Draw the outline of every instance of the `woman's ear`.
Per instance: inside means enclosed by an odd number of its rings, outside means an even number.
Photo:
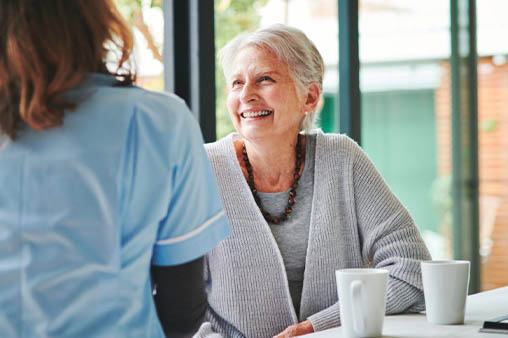
[[[304,107],[305,105],[305,111],[314,111],[319,102],[320,94],[320,90],[318,84],[314,82],[312,82],[308,87],[306,101]]]

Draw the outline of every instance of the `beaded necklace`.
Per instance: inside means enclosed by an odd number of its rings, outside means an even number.
[[[287,219],[292,210],[295,203],[296,191],[300,177],[301,177],[300,172],[301,165],[303,161],[303,153],[301,143],[301,135],[298,136],[295,152],[296,154],[296,160],[293,181],[289,193],[288,202],[285,211],[277,217],[274,217],[264,210],[260,199],[257,193],[257,190],[255,186],[253,172],[244,142],[242,151],[243,159],[248,174],[247,181],[257,205],[265,220],[269,223],[279,224]]]

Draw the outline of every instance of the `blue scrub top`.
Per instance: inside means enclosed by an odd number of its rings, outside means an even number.
[[[230,233],[211,168],[205,153],[199,128],[182,100],[173,95],[151,92],[135,87],[118,87],[114,77],[93,73],[79,86],[66,94],[66,98],[78,103],[77,108],[66,113],[63,126],[42,131],[25,128],[14,143],[0,134],[0,337],[164,337],[153,302],[150,277],[150,265],[175,265],[187,262],[204,255]]]

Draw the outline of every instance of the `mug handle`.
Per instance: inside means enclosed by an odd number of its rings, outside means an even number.
[[[355,280],[351,283],[350,287],[352,306],[353,329],[357,334],[361,334],[365,329],[364,318],[362,309],[361,302],[363,291],[363,282],[359,280]]]

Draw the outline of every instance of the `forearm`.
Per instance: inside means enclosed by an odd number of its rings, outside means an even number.
[[[425,310],[425,305],[423,291],[416,287],[400,280],[393,278],[389,278],[387,293],[386,314],[394,314],[406,312],[419,312]]]
[[[325,309],[312,315],[307,318],[311,323],[315,332],[320,331],[339,326],[340,324],[340,313],[339,304],[338,302]]]
[[[203,269],[203,257],[188,263],[176,266],[159,266],[153,265],[151,270],[154,287],[156,291],[154,299],[159,319],[165,333],[168,337],[181,338],[191,337],[198,329],[203,319],[206,308],[206,296],[204,288]]]
[[[389,271],[386,312],[390,314],[411,311],[420,311],[424,309],[423,291],[420,266],[421,261],[431,259],[427,248],[412,218],[407,210],[391,191],[371,162],[358,147],[354,168],[354,185],[357,223],[362,243],[362,255],[365,263],[371,264],[376,268],[383,268]]]
[[[393,314],[405,312],[419,312],[425,310],[423,291],[416,287],[407,283],[392,277],[390,277],[388,282],[387,291],[387,295],[386,314]],[[320,331],[339,326],[341,325],[339,304],[337,301],[336,303],[325,309],[312,315],[307,318],[312,324],[314,331]]]

